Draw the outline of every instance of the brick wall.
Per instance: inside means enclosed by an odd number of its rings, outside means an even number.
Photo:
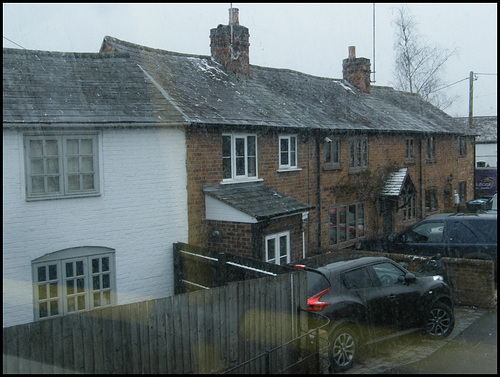
[[[469,139],[467,158],[458,158],[458,138],[449,136],[436,137],[436,162],[420,164],[419,138],[414,137],[414,160],[410,162],[405,161],[405,135],[383,134],[385,135],[369,135],[369,167],[375,167],[396,162],[398,167],[407,167],[416,189],[421,198],[419,202],[421,206],[420,211],[424,213],[425,197],[425,188],[437,187],[439,212],[452,204],[444,200],[444,190],[447,183],[446,178],[453,173],[452,189],[458,188],[458,181],[467,181],[467,200],[473,200],[473,166],[472,139]],[[305,228],[306,248],[308,254],[318,249],[318,214],[316,140],[313,136],[298,135],[297,141],[299,170],[278,173],[279,132],[258,133],[258,160],[259,176],[267,186],[316,207],[311,211]],[[218,185],[222,180],[222,163],[221,138],[222,130],[212,128],[187,132],[189,219],[190,223],[189,242],[201,246],[207,246],[207,233],[206,226],[203,222],[205,212],[202,185]],[[324,135],[320,138],[321,174],[321,225],[321,249],[328,249],[329,229],[329,207],[334,204],[357,201],[354,195],[341,198],[334,195],[328,188],[339,184],[348,177],[349,147],[349,136],[341,136],[341,169],[325,169],[323,158],[325,151]],[[371,206],[367,202],[365,227],[367,236],[381,233],[382,220],[378,208]],[[395,213],[393,222],[394,232],[412,224],[414,220],[402,221],[402,211]],[[420,167],[422,171],[422,182],[420,182]]]

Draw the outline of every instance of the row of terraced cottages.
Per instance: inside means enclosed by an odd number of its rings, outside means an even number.
[[[473,199],[474,135],[454,124],[451,117],[415,95],[370,85],[370,60],[356,57],[352,47],[343,63],[344,79],[317,77],[290,70],[249,65],[249,33],[235,14],[228,24],[210,30],[211,56],[197,56],[159,50],[105,37],[99,53],[68,53],[7,49],[3,53],[3,279],[3,327],[107,306],[173,295],[172,244],[181,241],[282,265],[309,255],[350,246],[363,238],[396,231],[433,212],[452,207],[455,192],[462,201]]]

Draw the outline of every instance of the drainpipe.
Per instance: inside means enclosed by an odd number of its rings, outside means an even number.
[[[317,235],[318,239],[318,252],[321,248],[321,227],[322,223],[321,218],[321,184],[320,175],[321,177],[320,170],[320,138],[317,134],[316,136],[316,140],[317,174],[317,196],[318,218],[318,231]]]
[[[422,139],[420,136],[419,141],[419,192],[420,190],[419,197],[419,220],[423,219],[424,215],[424,211],[422,206],[423,204],[423,194],[424,196],[423,189],[423,172],[422,157],[423,159],[422,152]]]

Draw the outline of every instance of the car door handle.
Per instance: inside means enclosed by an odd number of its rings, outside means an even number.
[[[392,301],[395,301],[397,299],[397,295],[392,294],[388,296],[388,299]]]

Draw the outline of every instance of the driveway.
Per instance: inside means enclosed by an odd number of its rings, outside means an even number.
[[[460,336],[463,332],[473,325],[480,318],[491,313],[487,310],[473,307],[459,307],[455,307],[456,324],[452,333],[447,339],[441,340],[431,340],[426,338],[420,334],[413,334],[400,338],[377,344],[369,348],[363,357],[349,370],[342,374],[357,374],[366,373],[370,374],[405,373],[418,373],[407,368],[410,368],[415,363],[420,362],[428,358],[436,352],[446,346],[454,347],[455,355],[458,347],[461,351],[457,356],[463,355],[467,349],[480,351],[478,347],[464,347],[464,342]],[[438,371],[417,369],[419,373],[457,373],[453,371]],[[496,366],[496,305],[494,310],[495,328],[495,335],[491,337],[495,338],[495,352],[494,354]],[[476,335],[479,335],[473,328],[470,332]],[[468,373],[464,370],[460,370],[460,373]],[[440,355],[438,361],[442,363]],[[447,347],[444,352],[449,352]],[[415,366],[420,369],[420,364]]]

